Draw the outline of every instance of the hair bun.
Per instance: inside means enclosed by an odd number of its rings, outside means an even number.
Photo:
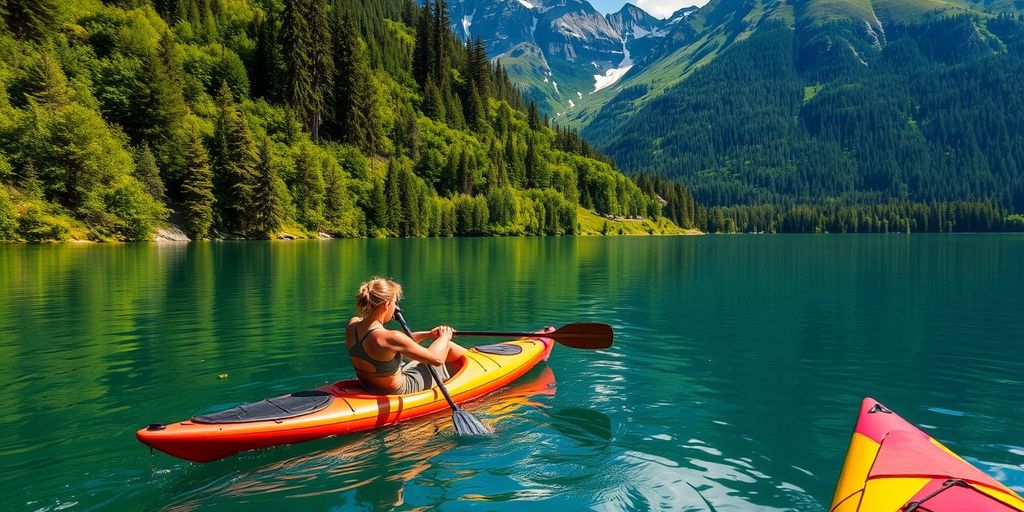
[[[361,316],[365,317],[373,313],[373,311],[385,303],[399,300],[402,296],[402,286],[388,278],[376,277],[369,281],[362,283],[356,296],[356,310]]]

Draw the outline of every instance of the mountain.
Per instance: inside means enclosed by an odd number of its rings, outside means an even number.
[[[485,41],[489,57],[502,64],[512,81],[520,86],[527,97],[538,102],[543,110],[557,116],[571,111],[616,83],[631,70],[635,62],[651,53],[670,32],[670,28],[691,13],[694,9],[682,9],[667,20],[659,20],[634,5],[626,3],[617,13],[603,15],[584,0],[455,0],[448,4],[453,31],[465,41],[480,37]]]
[[[1024,20],[1021,1],[889,0],[713,0],[672,28],[650,56],[614,87],[613,97],[571,113],[569,119],[583,128],[582,135],[614,158],[626,172],[653,171],[684,179],[698,199],[708,205],[822,203],[876,204],[891,201],[987,201],[1007,210],[1024,211],[1024,101]]]

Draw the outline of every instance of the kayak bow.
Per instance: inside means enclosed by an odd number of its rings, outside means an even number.
[[[836,490],[830,512],[1015,512],[1024,512],[1024,500],[1013,491],[968,463],[940,443],[871,398],[866,398],[863,402]]]

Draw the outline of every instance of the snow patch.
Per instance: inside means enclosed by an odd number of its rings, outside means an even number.
[[[610,69],[603,75],[594,75],[595,83],[595,92],[599,91],[614,84],[624,76],[632,67],[631,65],[623,67]]]
[[[656,28],[652,30],[648,30],[638,25],[634,24],[632,28],[632,34],[634,39],[640,39],[649,36],[658,38],[667,36],[667,31],[661,30]]]
[[[526,0],[518,0],[520,4],[527,8],[528,9],[532,9],[536,6],[533,4]]]
[[[557,82],[556,82],[552,80],[551,84],[552,82],[555,91],[560,94],[560,92],[558,90],[558,86]]]
[[[568,100],[568,103],[570,108],[574,108],[575,106],[574,102],[572,100]]]
[[[582,93],[580,91],[576,91],[579,99],[582,99],[583,97]]]
[[[583,36],[573,31],[573,30],[568,24],[564,22],[560,22],[559,25],[560,30],[558,31],[564,35],[570,36],[579,39],[585,39]]]
[[[595,85],[595,92],[610,86],[619,81],[633,66],[629,51],[623,38],[622,43],[624,57],[617,68],[608,69],[603,75],[594,75]]]

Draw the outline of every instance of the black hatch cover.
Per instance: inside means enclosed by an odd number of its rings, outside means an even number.
[[[309,414],[326,408],[334,398],[331,394],[320,391],[302,391],[283,396],[265,399],[261,401],[242,405],[219,412],[194,417],[192,421],[198,423],[210,424],[239,423],[274,420],[280,420]]]

